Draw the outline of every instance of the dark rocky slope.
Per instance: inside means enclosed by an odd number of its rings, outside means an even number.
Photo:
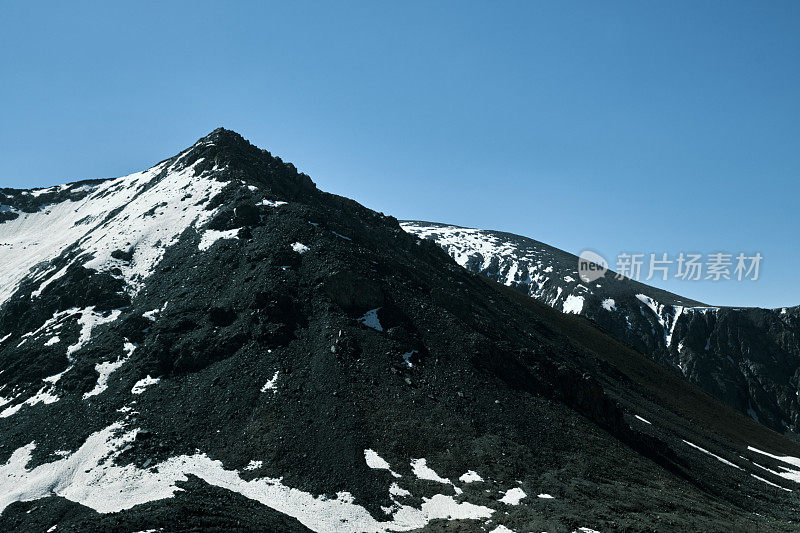
[[[85,198],[54,198],[24,210],[16,199],[38,191],[16,191],[3,201],[17,216],[0,224],[0,236],[17,271],[0,271],[8,294],[0,305],[0,509],[0,529],[26,531],[164,530],[353,531],[572,531],[584,527],[600,530],[790,531],[797,529],[800,447],[727,407],[578,316],[566,316],[515,291],[458,267],[436,244],[405,233],[396,220],[317,189],[308,177],[229,131],[219,129],[184,152],[140,175],[92,184]]]
[[[435,223],[408,221],[401,224],[412,233],[436,241],[463,266],[521,291],[555,308],[587,317],[617,338],[669,368],[677,371],[723,402],[775,430],[792,434],[800,431],[800,307],[776,309],[713,307],[625,278],[618,280],[612,272],[593,283],[582,283],[577,273],[577,256],[528,238],[502,232],[464,228]]]

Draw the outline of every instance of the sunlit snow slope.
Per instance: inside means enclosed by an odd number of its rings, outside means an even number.
[[[2,189],[0,195],[7,220],[0,227],[0,304],[16,291],[23,278],[38,286],[35,296],[64,274],[70,265],[79,264],[94,270],[113,273],[124,280],[126,290],[135,293],[171,244],[189,227],[199,229],[215,212],[208,208],[210,199],[222,190],[226,183],[214,177],[225,170],[216,167],[199,173],[194,168],[203,162],[200,158],[187,167],[179,157],[142,172],[124,177],[86,184],[73,184],[29,191]],[[58,266],[49,264],[58,259]]]

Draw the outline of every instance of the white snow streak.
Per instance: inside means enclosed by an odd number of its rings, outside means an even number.
[[[417,478],[447,484],[451,484],[450,480],[440,477],[434,470],[427,466],[426,459],[422,458],[418,459],[415,459],[411,461],[412,472]]]
[[[748,446],[748,450],[755,452],[795,467],[799,469],[795,470],[787,467],[780,467],[784,472],[774,472],[776,475],[795,482],[800,483],[800,458],[789,456],[781,456],[772,454],[761,450],[751,446]]]
[[[769,481],[754,474],[751,474],[752,477],[767,484],[780,489],[788,492],[792,492],[792,490],[781,486]]]
[[[365,459],[366,463],[369,468],[374,469],[386,470],[390,472],[394,478],[398,478],[403,477],[392,470],[390,464],[382,458],[374,450],[368,449],[364,450]]]
[[[729,466],[733,467],[737,469],[742,470],[742,468],[735,464],[697,445],[683,439],[683,442],[707,455],[708,455]]]
[[[135,383],[131,390],[132,394],[142,394],[146,388],[156,383],[161,380],[158,378],[153,378],[149,375]]]
[[[124,344],[125,356],[121,357],[114,361],[103,362],[94,366],[99,375],[97,383],[93,389],[83,395],[83,399],[98,395],[107,389],[109,379],[112,373],[121,367],[125,363],[136,348],[135,344],[128,342]]]
[[[276,390],[276,385],[279,374],[279,371],[276,371],[271,379],[264,384],[260,390],[263,393],[269,390]]]
[[[0,413],[0,418],[6,418],[15,414],[25,405],[32,406],[40,403],[45,404],[51,404],[56,402],[60,399],[47,390],[48,386],[45,386],[36,393],[35,395],[21,403],[7,408]]]
[[[274,201],[266,199],[261,200],[257,205],[261,205],[269,207],[277,207],[288,204],[284,201]]]

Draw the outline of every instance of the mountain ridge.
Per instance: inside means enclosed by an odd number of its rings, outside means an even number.
[[[778,431],[799,430],[798,378],[800,374],[800,306],[771,309],[706,305],[626,278],[619,281],[611,270],[594,282],[584,284],[577,279],[577,256],[529,238],[509,233],[417,221],[402,221],[403,227],[414,234],[435,240],[460,264],[469,270],[484,274],[563,311],[587,316],[604,329],[642,353],[648,354],[667,368],[675,369],[727,404]],[[544,271],[555,266],[556,270],[549,273]]]
[[[730,409],[578,317],[564,315],[520,293],[463,269],[436,244],[406,233],[395,219],[319,189],[282,161],[221,132],[223,147],[197,145],[140,173],[104,181],[74,200],[71,186],[61,200],[43,209],[0,223],[0,237],[9,258],[25,258],[12,273],[4,262],[0,275],[19,280],[0,307],[0,528],[19,531],[70,530],[215,529],[314,531],[480,530],[674,529],[795,530],[800,446]]]
[[[508,231],[485,229],[468,226],[464,226],[433,221],[414,219],[399,219],[400,224],[416,224],[434,227],[449,228],[455,228],[463,230],[482,231],[491,232],[492,234],[511,238],[516,238],[527,239],[552,250],[568,255],[576,261],[573,261],[577,264],[579,256],[573,253],[556,247],[526,236]],[[771,311],[780,311],[783,309],[792,309],[800,307],[800,304],[774,307],[759,306],[725,305],[710,304],[668,291],[667,289],[663,289],[637,281],[631,278],[625,277],[626,281],[639,284],[641,287],[669,294],[680,301],[688,303],[693,302],[693,306],[698,307],[729,309],[759,309]],[[612,275],[615,277],[620,275],[612,269],[608,268],[605,275]]]

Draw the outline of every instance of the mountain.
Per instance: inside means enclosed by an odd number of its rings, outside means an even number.
[[[576,256],[529,238],[497,231],[471,229],[443,224],[405,220],[401,225],[405,230],[438,243],[460,264],[470,270],[515,288],[556,309],[585,316],[614,336],[667,367],[675,370],[721,401],[777,431],[800,432],[800,307],[773,309],[714,307],[625,278],[620,279],[612,272],[591,283],[583,283],[578,275]]]
[[[581,317],[565,315],[513,289],[462,268],[436,244],[404,232],[397,220],[316,188],[308,176],[230,131],[219,128],[176,156],[134,175],[33,190],[2,189],[0,241],[0,528],[5,531],[493,531],[794,531],[799,526],[800,446],[730,408]]]

